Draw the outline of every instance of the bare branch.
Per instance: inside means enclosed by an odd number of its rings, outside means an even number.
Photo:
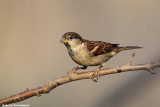
[[[135,57],[135,53],[133,53],[130,60],[128,65],[131,65],[134,57]]]
[[[25,100],[34,96],[41,96],[41,94],[49,93],[52,89],[56,88],[56,87],[66,83],[83,79],[90,79],[92,78],[94,73],[96,72],[94,71],[88,71],[90,72],[86,72],[70,74],[70,76],[64,76],[54,80],[50,81],[46,84],[44,86],[29,90],[30,89],[27,89],[24,91],[14,95],[0,100],[0,106],[2,106],[4,104],[9,104],[19,102]],[[109,68],[103,69],[100,71],[99,70],[99,75],[102,76],[110,74],[114,74],[122,72],[142,70],[145,70],[151,72],[153,75],[153,69],[157,67],[160,67],[160,62],[154,62],[146,64],[131,65],[132,59],[133,59],[134,55],[133,56],[131,59],[130,63],[127,65],[113,68]]]

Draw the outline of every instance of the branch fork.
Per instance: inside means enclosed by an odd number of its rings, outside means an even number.
[[[34,96],[36,96],[40,97],[42,93],[43,94],[49,93],[49,92],[58,86],[62,85],[66,83],[83,79],[91,79],[91,78],[95,72],[96,71],[89,71],[87,72],[75,73],[65,76],[63,76],[57,79],[50,81],[43,86],[34,89],[30,89],[30,91],[28,88],[24,91],[6,98],[0,99],[0,106],[4,105],[5,104],[9,104],[19,102],[25,100]],[[123,66],[112,68],[101,69],[98,73],[99,73],[99,76],[101,76],[123,72],[131,71],[144,70],[151,72],[153,75],[154,73],[153,69],[159,67],[160,67],[160,60],[159,62],[155,62],[144,64],[142,64],[132,65],[132,62],[135,55],[135,54],[136,53],[132,54],[131,58],[128,64]]]

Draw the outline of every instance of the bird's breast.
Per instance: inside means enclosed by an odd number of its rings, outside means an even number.
[[[74,48],[70,48],[72,47],[68,48],[68,50],[69,54],[72,59],[77,63],[80,65],[87,66],[96,66],[104,63],[111,57],[108,57],[105,55],[94,56],[91,52],[90,53],[86,47],[82,45],[83,46],[81,46]]]

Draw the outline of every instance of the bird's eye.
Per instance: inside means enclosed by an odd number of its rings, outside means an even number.
[[[69,39],[73,39],[74,38],[70,36]]]

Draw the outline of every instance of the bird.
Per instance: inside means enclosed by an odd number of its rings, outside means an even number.
[[[72,60],[79,65],[82,65],[80,66],[74,67],[70,73],[77,73],[77,70],[80,69],[85,69],[89,66],[98,66],[96,70],[91,79],[96,82],[97,82],[99,76],[98,72],[100,71],[102,67],[104,67],[107,61],[118,53],[125,50],[128,50],[141,48],[143,47],[135,46],[129,46],[119,47],[119,44],[112,44],[107,42],[99,41],[92,41],[84,39],[77,33],[75,32],[66,32],[62,37],[60,41],[62,43],[67,47],[68,53]],[[96,77],[97,77],[97,79],[93,78]]]

